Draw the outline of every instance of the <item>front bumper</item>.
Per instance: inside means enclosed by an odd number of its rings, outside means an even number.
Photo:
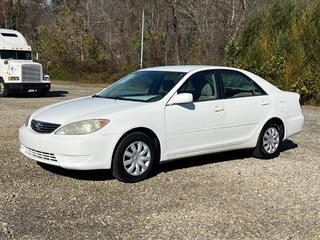
[[[38,83],[7,83],[8,86],[11,91],[23,92],[26,91],[31,90],[42,91],[44,90],[49,91],[51,87],[51,83],[49,82],[40,82]]]
[[[92,134],[77,136],[61,136],[53,134],[42,134],[34,132],[30,127],[21,127],[19,130],[19,138],[21,145],[20,152],[29,158],[44,163],[68,169],[80,170],[109,169],[111,168],[113,150],[116,145],[119,136],[113,135],[102,135],[97,132]]]

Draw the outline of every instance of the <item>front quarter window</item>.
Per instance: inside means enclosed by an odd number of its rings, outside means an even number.
[[[156,101],[162,99],[183,77],[186,73],[177,72],[155,71],[139,71],[131,74],[121,79],[102,92],[98,95],[99,97],[115,99],[127,100],[149,102]]]

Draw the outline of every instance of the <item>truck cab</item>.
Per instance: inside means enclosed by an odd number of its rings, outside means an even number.
[[[31,46],[29,46],[23,35],[18,31],[6,29],[0,29],[0,97],[5,97],[13,93],[34,92],[39,96],[44,96],[49,92],[51,85],[49,76],[43,74],[43,68],[41,64],[37,63],[32,60],[32,53]]]

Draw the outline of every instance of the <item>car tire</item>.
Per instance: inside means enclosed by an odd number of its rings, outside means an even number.
[[[263,159],[271,159],[276,157],[279,156],[283,139],[283,132],[282,127],[278,124],[274,122],[268,122],[263,128],[260,134],[256,148],[255,148],[253,153],[254,157],[260,158]]]
[[[133,132],[121,139],[115,150],[113,155],[112,166],[112,173],[115,178],[121,181],[131,183],[140,181],[145,179],[149,177],[153,172],[157,164],[158,160],[155,142],[149,136],[144,133],[140,132]]]
[[[9,96],[10,93],[9,88],[6,83],[4,83],[3,79],[0,79],[0,97],[5,97]]]

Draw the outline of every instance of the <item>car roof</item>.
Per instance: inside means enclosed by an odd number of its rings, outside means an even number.
[[[214,69],[225,69],[236,70],[235,68],[231,68],[218,66],[198,65],[174,65],[170,66],[164,66],[152,67],[139,70],[140,71],[163,71],[178,72],[182,72],[187,73],[193,71],[199,70]]]
[[[160,71],[177,72],[181,72],[185,73],[201,71],[206,70],[222,69],[227,70],[234,70],[242,73],[246,75],[252,79],[269,94],[270,93],[278,93],[282,90],[280,90],[269,82],[254,74],[245,70],[235,68],[219,66],[198,65],[177,65],[173,66],[166,66],[152,67],[139,70],[140,71]]]

